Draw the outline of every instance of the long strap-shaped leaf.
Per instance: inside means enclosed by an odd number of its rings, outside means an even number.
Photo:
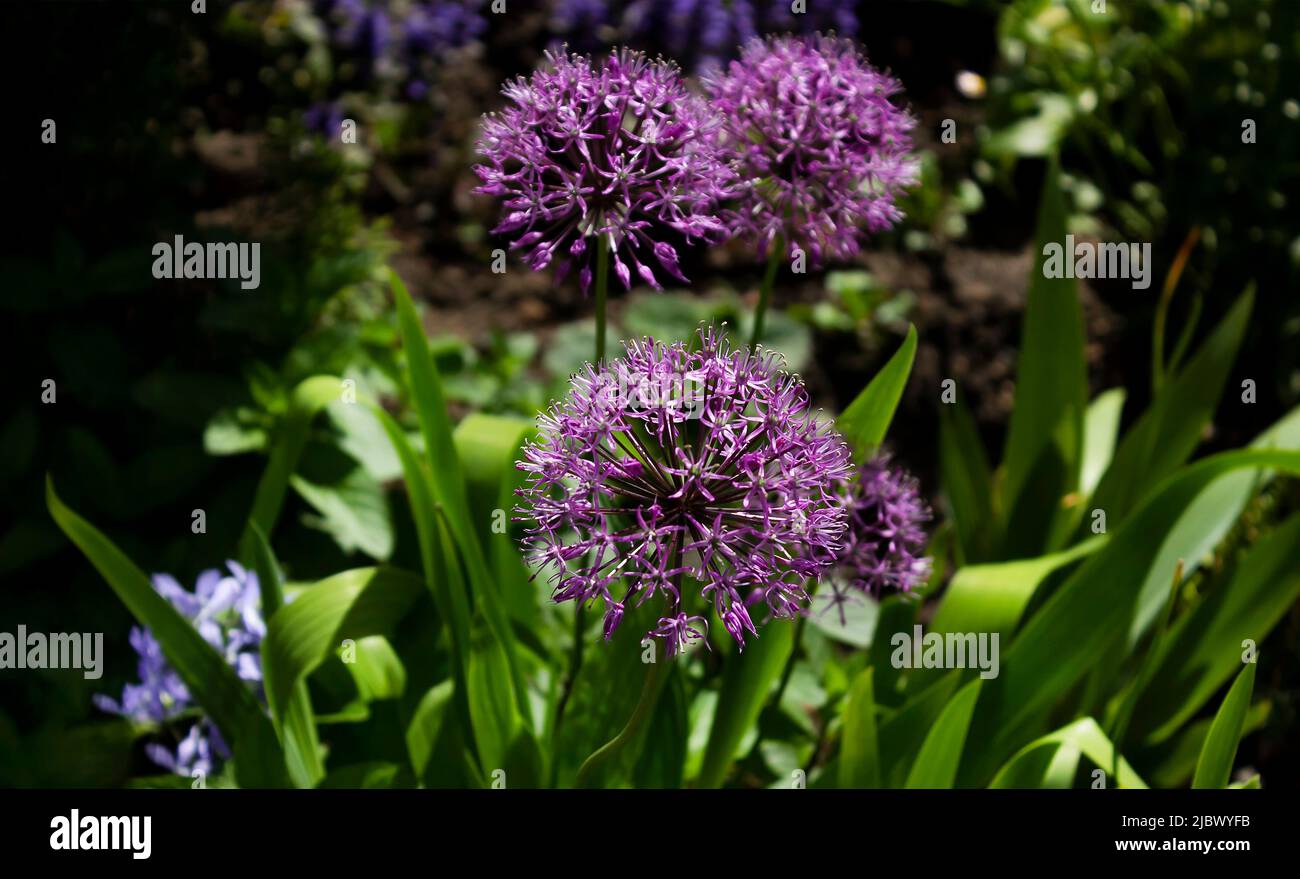
[[[1214,719],[1203,746],[1192,783],[1192,788],[1208,788],[1219,789],[1227,787],[1230,779],[1231,771],[1249,707],[1256,673],[1256,662],[1247,663],[1238,675]]]
[[[313,787],[324,778],[325,772],[310,697],[305,680],[300,680],[293,689],[291,697],[283,713],[272,710],[272,720],[285,752],[287,766],[291,777],[297,786],[306,788]],[[262,532],[254,523],[250,527],[255,545],[255,565],[259,580],[263,618],[270,621],[284,604],[282,572]],[[278,671],[274,663],[267,662],[264,656],[263,663],[264,686],[269,686],[267,679]]]
[[[1200,442],[1205,426],[1212,417],[1249,322],[1254,295],[1252,286],[1243,293],[1194,357],[1173,381],[1169,382],[1120,442],[1113,459],[1098,483],[1090,506],[1106,510],[1108,522],[1112,528],[1135,510],[1142,499],[1187,460]]]
[[[284,759],[271,723],[252,692],[220,654],[213,649],[172,605],[154,590],[147,576],[100,531],[65,505],[56,494],[52,479],[47,478],[46,499],[51,515],[62,530],[95,567],[137,620],[151,630],[169,662],[176,670],[193,696],[215,723],[234,751],[237,780],[244,787],[289,787]]]
[[[1125,760],[1116,754],[1114,745],[1092,717],[1085,717],[1034,741],[1022,748],[996,775],[989,787],[996,788],[1039,787],[1068,787],[1073,780],[1079,756],[1083,755],[1104,771],[1117,767],[1119,775],[1115,780],[1116,787],[1146,789],[1147,785]]]
[[[839,787],[845,789],[880,788],[882,779],[876,716],[876,705],[873,693],[873,670],[869,668],[860,673],[851,684],[844,709],[838,776]]]
[[[953,786],[982,680],[978,678],[967,683],[945,707],[926,737],[907,778],[906,787],[912,789],[945,789]]]
[[[912,369],[917,343],[917,334],[914,326],[909,325],[908,333],[899,349],[864,389],[836,420],[836,426],[853,450],[855,460],[860,461],[870,456],[884,439]]]
[[[1017,371],[1014,408],[1010,419],[1004,456],[1005,558],[1034,556],[1046,550],[1053,531],[1068,514],[1060,500],[1077,488],[1082,451],[1087,385],[1082,309],[1074,279],[1059,273],[1047,276],[1046,245],[1066,248],[1066,210],[1055,159],[1048,166],[1037,224],[1035,264],[1029,282]],[[1061,253],[1062,260],[1073,260],[1074,253]]]
[[[965,784],[982,784],[1011,752],[1034,734],[1031,723],[1094,667],[1118,633],[1126,630],[1136,609],[1137,588],[1159,551],[1149,535],[1164,533],[1188,503],[1219,476],[1239,469],[1269,467],[1300,474],[1300,452],[1237,451],[1216,455],[1198,462],[1165,483],[1113,536],[1109,544],[1086,560],[1029,620],[1003,655],[999,676],[984,683],[972,727],[972,740],[980,746],[964,758],[960,777]]]
[[[440,375],[430,354],[428,343],[408,292],[396,273],[392,273],[392,284],[401,336],[406,355],[409,379],[430,463],[430,477],[435,499],[440,503],[458,549],[462,555],[474,596],[489,626],[503,649],[520,715],[528,724],[531,719],[524,682],[516,656],[516,646],[498,587],[490,573],[477,533],[473,527],[466,489],[455,446]]]
[[[701,769],[696,782],[698,787],[713,788],[721,785],[745,734],[756,721],[770,690],[775,683],[793,648],[794,624],[788,621],[775,621],[763,629],[761,635],[741,653],[729,657],[723,676],[723,681]]]

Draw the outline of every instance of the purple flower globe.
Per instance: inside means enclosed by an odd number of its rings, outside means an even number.
[[[738,157],[741,179],[738,201],[727,216],[731,233],[752,243],[764,256],[777,241],[793,256],[798,251],[806,252],[814,263],[850,257],[858,252],[863,231],[876,232],[889,228],[902,217],[895,200],[916,177],[909,134],[916,120],[891,100],[902,89],[896,80],[869,65],[853,41],[819,35],[804,37],[789,36],[752,40],[727,70],[706,76],[706,86],[726,121],[727,145]]]
[[[522,250],[531,269],[542,270],[554,263],[558,279],[576,265],[583,293],[589,289],[597,247],[609,248],[615,272],[625,287],[630,287],[632,270],[649,286],[661,287],[650,262],[683,282],[676,249],[666,236],[690,241],[721,236],[726,232],[717,207],[734,175],[722,156],[719,139],[721,121],[704,100],[686,89],[675,66],[621,49],[596,66],[589,57],[547,52],[548,63],[530,76],[508,83],[502,91],[511,104],[501,112],[485,116],[477,149],[485,161],[474,169],[483,184],[475,191],[501,198],[504,217],[493,233],[512,237],[511,249]]]
[[[888,591],[907,592],[928,580],[932,561],[924,555],[927,536],[923,525],[931,519],[931,512],[921,497],[915,478],[892,464],[886,455],[878,455],[862,465],[852,477],[839,486],[840,500],[848,514],[846,533],[836,561],[836,575],[826,578],[832,590],[828,603],[838,609],[844,621],[843,605],[852,598],[853,591],[878,597]]]
[[[670,656],[704,635],[707,622],[683,590],[694,583],[742,650],[746,633],[757,634],[747,606],[764,602],[773,617],[790,618],[801,612],[809,599],[806,584],[829,567],[841,544],[847,514],[835,491],[852,474],[848,450],[842,439],[810,410],[802,381],[779,370],[779,355],[732,349],[714,329],[700,330],[698,346],[657,344],[648,339],[625,343],[626,355],[598,369],[590,365],[572,379],[570,396],[540,417],[540,438],[527,446],[519,468],[528,474],[517,513],[530,523],[525,539],[529,561],[552,582],[554,601],[602,602],[606,640],[617,630],[626,608],[657,599],[665,611],[649,635],[663,639]]]

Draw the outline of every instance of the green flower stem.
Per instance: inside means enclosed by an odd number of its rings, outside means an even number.
[[[761,340],[764,328],[766,314],[770,301],[775,279],[783,251],[780,239],[773,242],[767,265],[760,290],[760,297],[755,314],[752,334],[749,345],[751,351],[755,349]]]

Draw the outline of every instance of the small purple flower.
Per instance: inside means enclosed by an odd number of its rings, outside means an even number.
[[[362,82],[391,81],[404,84],[405,95],[412,99],[422,98],[428,89],[426,80],[448,52],[476,41],[488,29],[483,10],[486,0],[316,0],[314,6],[317,16],[325,23],[332,45],[356,63]]]
[[[230,750],[221,737],[216,725],[206,718],[202,718],[191,726],[186,736],[178,745],[175,753],[163,745],[156,743],[145,745],[145,752],[154,763],[176,774],[191,777],[198,773],[209,775],[215,771],[219,761],[228,760],[232,756]]]
[[[267,630],[260,611],[260,589],[257,575],[233,561],[227,561],[228,574],[214,568],[199,574],[194,592],[187,591],[169,574],[156,574],[152,580],[153,588],[193,625],[200,635],[225,658],[243,680],[253,684],[261,697],[262,679],[259,648]],[[99,693],[92,697],[95,705],[103,711],[120,715],[142,725],[160,725],[198,707],[179,676],[166,660],[160,644],[148,629],[136,626],[130,631],[130,643],[139,656],[137,667],[140,683],[126,685],[120,702]],[[176,756],[155,743],[146,750],[155,763],[188,776],[193,768],[211,767],[213,754],[228,759],[229,751],[212,722],[201,717],[182,744]]]
[[[916,480],[900,468],[893,466],[886,455],[878,455],[861,466],[853,477],[840,485],[840,501],[848,512],[848,525],[842,547],[837,555],[837,574],[827,578],[833,591],[828,602],[838,609],[843,623],[843,606],[850,598],[849,589],[877,597],[888,591],[908,592],[926,581],[930,575],[931,561],[924,553],[927,538],[924,526],[931,518],[931,512],[921,497]]]
[[[914,118],[890,100],[901,88],[896,80],[870,66],[852,41],[819,35],[814,37],[782,37],[751,41],[726,72],[706,76],[706,85],[726,121],[729,148],[737,154],[742,182],[738,201],[727,217],[732,234],[746,238],[764,255],[778,241],[794,256],[798,250],[807,253],[815,264],[850,257],[859,251],[862,226],[872,233],[889,228],[903,216],[894,201],[904,187],[914,182],[916,170],[910,151]]]
[[[309,131],[319,134],[328,140],[337,141],[341,136],[342,126],[345,116],[342,104],[338,101],[317,102],[303,113],[303,125]]]
[[[773,616],[789,618],[801,612],[809,599],[805,584],[828,568],[840,546],[847,516],[834,491],[851,473],[848,450],[841,438],[810,411],[802,381],[779,371],[778,355],[732,349],[714,329],[700,330],[698,349],[681,342],[666,346],[648,339],[626,343],[626,356],[574,376],[569,397],[539,417],[541,439],[527,446],[519,468],[529,474],[516,512],[530,523],[526,544],[529,562],[549,576],[555,601],[603,602],[606,640],[620,624],[625,607],[657,598],[667,610],[648,636],[665,639],[670,655],[700,637],[705,618],[689,614],[694,602],[681,592],[694,583],[743,650],[745,633],[757,634],[746,605],[764,601]]]
[[[558,279],[576,265],[583,293],[589,289],[597,247],[608,247],[615,273],[625,287],[630,287],[633,270],[645,284],[661,287],[648,262],[653,258],[666,273],[684,282],[675,247],[663,238],[670,233],[688,241],[720,237],[725,231],[716,206],[734,175],[721,158],[718,140],[721,122],[704,101],[686,89],[675,67],[627,50],[612,53],[598,67],[586,56],[547,52],[549,63],[526,79],[519,78],[502,88],[511,105],[500,113],[485,116],[477,149],[486,161],[474,169],[483,183],[476,191],[502,198],[503,218],[493,232],[513,238],[511,248],[524,251],[527,263],[534,271],[555,264]]]
[[[802,12],[794,12],[790,0],[632,0],[626,3],[609,0],[555,0],[550,25],[569,44],[587,50],[616,42],[644,48],[662,49],[694,72],[706,72],[735,57],[739,48],[757,35],[778,32],[808,33],[832,29],[851,37],[857,32],[856,0],[809,0]]]

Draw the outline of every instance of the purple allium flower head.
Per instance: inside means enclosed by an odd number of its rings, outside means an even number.
[[[889,590],[907,592],[926,581],[931,572],[931,560],[924,556],[926,541],[925,523],[931,519],[930,510],[921,497],[916,480],[882,454],[865,462],[852,477],[840,485],[840,499],[848,513],[847,528],[843,544],[837,555],[837,574],[827,579],[833,591],[829,602],[838,608],[843,621],[843,605],[850,596],[849,588],[878,597]]]
[[[801,612],[808,598],[805,582],[828,568],[840,546],[847,515],[834,492],[852,472],[845,442],[811,412],[801,380],[779,371],[779,357],[762,351],[734,350],[713,329],[701,330],[698,350],[682,342],[664,346],[647,339],[626,343],[626,356],[573,376],[570,396],[540,417],[541,438],[527,446],[519,468],[529,474],[516,512],[530,523],[526,541],[530,561],[549,577],[557,601],[603,602],[606,640],[622,621],[624,609],[656,598],[666,609],[650,635],[664,639],[671,655],[702,635],[703,617],[690,615],[693,602],[681,593],[688,583],[701,583],[700,591],[743,650],[745,633],[757,633],[746,605],[764,601],[773,616],[787,618]]]
[[[688,241],[724,235],[717,205],[734,175],[720,154],[720,120],[703,99],[687,90],[674,66],[622,49],[597,65],[589,57],[548,51],[548,63],[530,76],[509,82],[502,91],[511,103],[502,113],[485,116],[477,149],[486,161],[474,168],[483,183],[476,191],[502,198],[504,217],[493,232],[514,238],[510,248],[524,251],[529,267],[539,271],[554,263],[559,278],[576,265],[583,293],[589,289],[597,246],[610,247],[614,272],[625,287],[630,287],[633,270],[644,283],[660,288],[652,263],[683,282],[676,249],[664,236],[677,235]]]
[[[751,41],[727,71],[706,76],[706,85],[726,120],[728,144],[739,155],[740,195],[728,218],[732,233],[751,241],[764,255],[775,241],[782,241],[792,257],[798,249],[808,254],[814,263],[850,257],[859,250],[862,226],[873,233],[888,228],[903,216],[894,201],[902,189],[915,180],[915,164],[910,153],[913,116],[890,100],[901,89],[898,81],[870,66],[852,41],[819,35],[808,37],[782,37]]]
[[[194,592],[187,591],[169,574],[156,574],[151,581],[156,591],[170,602],[225,659],[236,670],[240,678],[255,686],[261,696],[260,646],[267,629],[260,613],[260,589],[257,575],[233,561],[227,561],[228,574],[214,568],[199,574]],[[97,693],[92,700],[103,711],[122,715],[137,723],[155,725],[170,721],[195,708],[191,694],[165,657],[160,644],[147,628],[135,626],[130,631],[130,642],[139,657],[137,667],[140,683],[125,685],[121,702]],[[204,717],[194,726],[175,757],[161,745],[149,746],[150,757],[158,764],[187,776],[192,769],[212,766],[212,754],[228,759],[229,752],[213,724]]]

